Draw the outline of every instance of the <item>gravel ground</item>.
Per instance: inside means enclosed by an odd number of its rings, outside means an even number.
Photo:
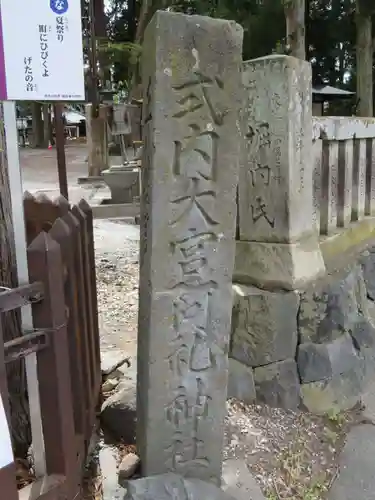
[[[114,347],[121,348],[133,358],[136,354],[138,299],[138,279],[139,267],[138,263],[139,247],[139,229],[133,226],[105,221],[95,221],[96,268],[100,333],[102,350]]]
[[[360,417],[360,413],[356,411],[322,417],[315,416],[307,413],[281,410],[262,405],[246,405],[231,399],[227,404],[227,413],[225,433],[224,459],[237,457],[244,460],[269,500],[291,499],[296,500],[320,500],[324,498],[337,474],[337,457],[342,448],[348,430]]]
[[[318,417],[300,412],[292,412],[255,405],[247,406],[232,400],[227,403],[228,411],[225,426],[225,441],[224,458],[240,458],[245,461],[269,500],[293,499],[298,500],[322,500],[337,474],[337,455],[342,447],[347,430],[357,417],[355,412],[327,417]],[[95,232],[96,248],[97,281],[102,349],[121,348],[134,359],[136,353],[138,298],[138,258],[139,236],[137,228],[106,222],[96,222]]]

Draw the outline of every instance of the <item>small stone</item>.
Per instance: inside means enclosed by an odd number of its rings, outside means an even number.
[[[130,357],[122,350],[112,350],[108,351],[101,351],[101,370],[103,376],[108,376],[116,370],[125,363],[129,363],[128,358]]]
[[[235,284],[233,288],[234,294],[234,302],[232,318],[232,331],[231,356],[241,362],[252,367],[260,366],[294,357],[296,352],[297,340],[297,318],[299,303],[299,295],[294,292],[269,292],[253,287]]]
[[[117,379],[107,379],[102,385],[102,391],[103,393],[107,393],[111,391],[116,388],[116,387],[119,383],[119,380]]]
[[[314,284],[301,294],[301,300],[298,317],[299,335],[302,343],[312,342],[317,343],[329,342],[338,338],[344,333],[351,332],[360,315],[366,308],[365,286],[360,265],[342,272],[339,276],[335,274],[330,275],[320,282]]]
[[[252,403],[256,398],[253,371],[251,368],[241,363],[234,359],[229,358],[229,369],[227,398],[235,398],[247,404]]]
[[[119,467],[118,472],[118,479],[120,486],[125,486],[121,483],[133,476],[140,462],[140,458],[134,453],[128,453],[123,459]]]
[[[135,444],[136,416],[136,388],[135,381],[124,379],[118,385],[115,393],[113,394],[103,403],[101,411],[101,419],[103,426],[107,428],[113,435],[117,439],[122,440],[127,444]]]
[[[290,359],[260,367],[254,369],[254,377],[257,400],[258,400],[273,407],[277,407],[294,410],[299,406],[300,397],[299,393],[300,389],[300,384],[295,361]]]
[[[124,500],[199,500],[205,499],[210,500],[235,500],[218,487],[213,484],[197,479],[186,479],[174,473],[167,473],[165,474],[152,476],[126,482],[127,491]]]
[[[359,356],[353,345],[352,337],[348,334],[344,334],[343,336],[329,343],[320,344],[306,343],[299,345],[297,360],[299,374],[302,382],[307,383],[314,382],[330,378],[357,366],[360,361]]]

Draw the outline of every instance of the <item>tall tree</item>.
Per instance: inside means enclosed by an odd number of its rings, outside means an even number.
[[[357,115],[364,117],[373,117],[373,49],[372,26],[372,15],[375,11],[375,6],[373,0],[356,0],[356,19],[357,37],[356,50],[357,72],[357,96],[358,102]]]
[[[306,59],[305,34],[305,0],[284,0],[284,4],[286,23],[286,37],[289,54],[297,58],[302,59]]]

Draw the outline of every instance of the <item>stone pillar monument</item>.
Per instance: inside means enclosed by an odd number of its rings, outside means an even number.
[[[295,289],[324,271],[324,265],[319,247],[316,225],[313,220],[313,181],[311,68],[308,62],[282,55],[276,55],[245,62],[243,66],[243,81],[245,92],[241,121],[243,139],[242,144],[239,186],[239,222],[240,242],[237,242],[235,278],[238,282],[253,284],[267,288]]]
[[[141,220],[140,297],[138,353],[138,414],[137,445],[141,459],[143,476],[173,471],[182,475],[219,483],[221,474],[223,431],[227,385],[228,348],[230,330],[232,299],[232,273],[235,249],[236,190],[238,167],[238,111],[242,100],[241,79],[242,28],[231,22],[196,16],[160,12],[156,13],[146,32],[143,48],[144,124],[144,142]]]
[[[100,176],[103,171],[109,168],[108,141],[108,124],[107,126],[108,109],[108,105],[101,104],[99,108],[99,117],[92,117],[92,103],[86,105],[86,133],[88,152],[88,173],[90,177]]]

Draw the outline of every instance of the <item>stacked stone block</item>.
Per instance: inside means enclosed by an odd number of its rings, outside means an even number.
[[[300,407],[315,413],[326,413],[333,409],[338,410],[351,408],[359,401],[368,381],[374,375],[375,335],[375,302],[371,291],[375,278],[375,247],[362,253],[356,264],[310,284],[303,291],[287,292],[272,292],[245,286],[234,285],[235,301],[233,311],[231,349],[230,355],[241,364],[249,380],[252,372],[255,390],[252,398],[270,405],[293,409]],[[233,388],[229,395],[237,397]],[[268,306],[259,309],[259,302]],[[229,390],[235,385],[232,374],[232,381]]]

